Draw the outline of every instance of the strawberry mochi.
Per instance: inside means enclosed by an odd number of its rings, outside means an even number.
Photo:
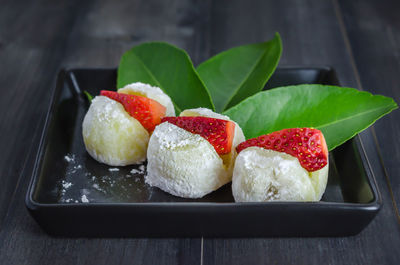
[[[236,154],[236,146],[245,139],[239,126],[232,121],[227,117],[205,109],[193,109],[182,112],[180,117],[167,117],[163,119],[164,122],[157,126],[150,139],[148,149],[148,156],[147,175],[145,180],[149,185],[157,187],[173,195],[186,198],[199,198],[217,189],[227,183],[231,181],[234,161]]]
[[[293,128],[279,131],[248,140],[240,144],[237,148],[238,153],[233,174],[232,187],[233,196],[237,202],[291,201],[319,201],[324,193],[327,184],[329,165],[327,145],[321,131],[311,128]]]
[[[165,116],[166,108],[155,100],[141,96],[125,94],[112,91],[102,90],[100,95],[108,97],[122,104],[129,115],[138,120],[145,129],[151,133],[157,125],[161,123],[161,119]]]
[[[119,93],[112,91],[103,91],[100,96],[97,96],[93,99],[89,109],[85,116],[82,126],[82,132],[83,138],[87,152],[96,160],[102,163],[112,166],[122,166],[141,163],[146,159],[147,148],[150,135],[156,125],[160,123],[166,112],[166,107],[155,100],[143,96],[125,93]]]

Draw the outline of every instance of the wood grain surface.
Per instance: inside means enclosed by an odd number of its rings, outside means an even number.
[[[400,1],[342,1],[340,4],[343,11],[343,17],[351,46],[358,77],[361,85],[364,90],[371,91],[378,94],[390,95],[396,102],[400,102],[400,85],[399,81],[400,65],[400,20],[398,15],[400,11]],[[398,209],[400,205],[400,179],[398,176],[400,172],[400,140],[398,136],[400,129],[400,111],[395,112],[376,123],[375,128],[376,141],[380,149],[379,153],[384,164],[387,183],[394,205],[397,209],[397,215],[400,220]]]
[[[117,239],[53,238],[44,233],[29,215],[24,204],[25,195],[30,178],[46,113],[57,73],[61,68],[78,67],[116,67],[123,51],[143,41],[158,40],[167,41],[187,50],[195,64],[222,50],[241,44],[267,40],[277,31],[281,34],[284,48],[280,65],[329,65],[335,68],[342,85],[353,87],[392,97],[400,103],[400,38],[399,1],[360,0],[354,1],[337,0],[229,1],[194,0],[188,1],[148,1],[77,0],[47,1],[0,0],[0,133],[0,180],[2,184],[0,195],[0,264],[400,264],[400,220],[398,208],[400,202],[400,168],[399,111],[394,112],[376,123],[373,129],[360,134],[376,178],[384,204],[379,214],[369,226],[357,236],[338,238],[273,238],[239,239],[190,238],[182,239]]]

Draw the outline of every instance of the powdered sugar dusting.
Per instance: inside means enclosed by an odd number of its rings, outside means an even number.
[[[86,196],[87,195],[82,195],[81,200],[81,202],[86,203],[90,202],[89,201]]]
[[[93,112],[87,112],[93,115],[88,117],[95,120],[101,123],[109,123],[114,120],[118,120],[122,125],[130,123],[130,116],[126,114],[126,113],[122,105],[118,102],[107,97],[103,96],[96,96],[92,101],[93,106],[94,105],[98,107],[92,108]]]
[[[146,172],[145,169],[144,165],[140,165],[138,169],[133,168],[130,172],[132,174],[140,174],[145,175]]]
[[[69,163],[70,162],[74,162],[75,160],[75,156],[73,155],[68,154],[64,156],[64,160],[68,162]]]
[[[165,122],[158,126],[156,130],[153,132],[154,138],[158,138],[160,148],[173,149],[173,148],[182,147],[189,145],[195,145],[199,144],[205,140],[204,138],[199,135],[191,133],[168,122]]]
[[[54,190],[58,197],[58,201],[62,203],[85,203],[100,202],[131,201],[144,200],[141,198],[150,198],[152,191],[150,187],[144,183],[144,176],[146,173],[146,167],[144,164],[128,167],[108,167],[91,160],[87,161],[86,158],[76,154],[67,154],[62,158],[67,164],[65,171],[65,179],[59,181]],[[94,165],[91,163],[97,163]]]
[[[72,183],[71,182],[67,182],[63,180],[62,183],[62,185],[63,189],[67,189],[71,187],[72,185]]]
[[[62,180],[61,185],[61,194],[64,195],[67,191],[73,184],[70,182],[68,182],[64,180]]]

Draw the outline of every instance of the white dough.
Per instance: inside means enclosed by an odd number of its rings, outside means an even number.
[[[313,172],[309,172],[302,167],[297,158],[288,154],[258,147],[249,147],[239,153],[236,159],[232,183],[232,191],[236,202],[254,202],[277,201],[319,201],[325,191],[328,175],[328,165],[317,171]]]
[[[237,155],[236,148],[240,143],[246,141],[242,130],[238,124],[230,119],[229,117],[215,112],[207,108],[196,108],[194,109],[188,109],[181,112],[180,116],[199,116],[219,119],[231,121],[235,123],[235,127],[234,136],[232,143],[232,148],[230,153],[223,156],[224,163],[226,167],[227,173],[231,181],[235,160]]]
[[[325,191],[327,185],[329,170],[329,158],[326,166],[319,170],[313,172],[309,172],[313,186],[315,190],[317,201],[321,200],[322,197]]]
[[[98,161],[111,166],[121,166],[140,163],[146,159],[146,152],[149,139],[149,134],[145,128],[134,118],[128,114],[120,103],[104,96],[96,96],[93,100],[89,109],[84,119],[82,126],[82,133],[86,149],[91,156]]]
[[[240,127],[235,122],[235,132],[232,149],[231,153],[224,155],[222,159],[217,153],[212,145],[205,139],[199,135],[193,134],[172,124],[165,122],[156,127],[150,139],[148,150],[148,161],[146,181],[149,185],[157,187],[176,196],[188,198],[199,198],[217,189],[227,183],[231,181],[235,158],[237,154],[235,148],[238,144],[245,140],[243,133]],[[231,120],[228,117],[204,108],[184,110],[180,116],[202,116],[227,120]]]
[[[129,84],[122,88],[118,89],[118,93],[132,94],[135,95],[144,96],[151,99],[155,100],[161,104],[162,105],[166,107],[166,116],[175,116],[175,110],[171,98],[158,87],[156,87],[146,84],[139,82],[135,82],[137,83],[133,83]]]
[[[199,135],[191,133],[168,122],[165,122],[156,127],[150,139],[147,153],[148,155],[147,175],[145,180],[149,185],[158,187],[164,191],[179,197],[190,198],[199,198],[215,190],[230,181],[231,177],[228,174],[222,160],[216,152],[213,146],[205,139]]]

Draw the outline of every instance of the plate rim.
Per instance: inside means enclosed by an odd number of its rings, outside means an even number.
[[[36,185],[38,184],[39,171],[42,165],[45,148],[49,139],[48,135],[50,125],[54,116],[55,108],[68,74],[70,77],[77,71],[95,70],[100,71],[116,71],[116,67],[88,67],[76,68],[72,67],[61,69],[58,74],[56,84],[52,89],[51,101],[47,110],[45,121],[39,142],[38,150],[36,154],[33,168],[25,198],[25,204],[28,209],[33,211],[42,208],[81,208],[125,207],[140,208],[144,207],[153,208],[178,208],[196,207],[199,209],[206,209],[211,207],[215,207],[223,209],[240,208],[253,208],[278,207],[283,205],[287,207],[294,207],[305,206],[311,209],[331,209],[344,210],[348,209],[372,212],[379,212],[383,203],[381,194],[378,187],[375,175],[370,162],[366,154],[362,140],[358,134],[348,141],[355,141],[367,178],[366,178],[373,195],[373,200],[367,203],[341,202],[328,202],[324,201],[312,202],[281,201],[265,202],[167,202],[117,202],[107,203],[103,202],[79,203],[44,203],[35,201],[33,197]],[[337,76],[336,72],[333,67],[325,65],[309,65],[305,66],[297,65],[286,65],[277,68],[276,71],[283,70],[323,70],[327,72],[332,72],[336,78]],[[71,92],[76,94],[78,92],[71,89]],[[370,131],[370,128],[365,129]]]

